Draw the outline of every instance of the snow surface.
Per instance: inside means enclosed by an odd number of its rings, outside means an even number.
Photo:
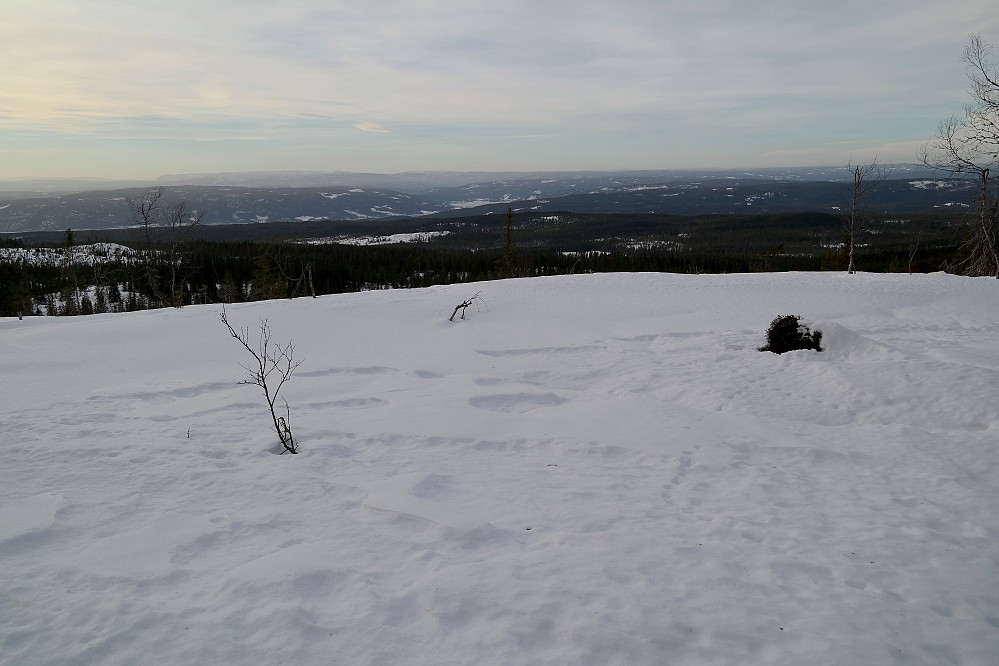
[[[245,352],[226,333],[213,306],[84,317],[0,319],[4,456],[0,469],[0,662],[12,664],[805,664],[994,664],[999,653],[999,471],[999,280],[949,276],[802,273],[737,275],[612,274],[529,279],[228,306],[230,322],[252,326],[267,316],[277,341],[294,340],[303,365],[285,388],[302,454],[278,456],[258,388],[238,384]],[[775,355],[756,351],[772,317],[799,313],[824,334],[825,351]],[[448,321],[455,304],[482,292],[464,320]]]
[[[354,245],[359,246],[410,243],[425,243],[434,238],[450,234],[450,231],[432,231],[430,232],[422,232],[402,233],[378,236],[340,237],[327,237],[306,239],[299,242],[307,244],[314,244],[318,245],[329,244]]]
[[[58,266],[64,264],[71,259],[72,263],[78,265],[95,265],[113,262],[129,262],[134,261],[137,255],[136,251],[129,247],[113,243],[97,243],[85,245],[76,245],[69,249],[69,257],[65,248],[0,248],[0,263],[40,266]]]
[[[501,199],[497,200],[487,199],[477,199],[461,201],[452,201],[447,204],[454,210],[472,208],[493,204],[508,203],[512,200],[510,195],[504,195]]]
[[[956,187],[958,183],[954,181],[937,179],[935,180],[920,180],[910,181],[909,184],[916,189],[943,189]]]

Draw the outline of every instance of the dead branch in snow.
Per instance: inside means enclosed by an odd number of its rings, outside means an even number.
[[[461,310],[461,315],[460,319],[465,319],[465,310],[474,303],[479,302],[483,302],[480,296],[480,292],[478,292],[470,298],[457,305],[448,321],[453,321],[459,310]]]

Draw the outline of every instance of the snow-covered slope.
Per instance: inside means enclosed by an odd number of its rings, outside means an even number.
[[[293,339],[304,364],[285,388],[302,454],[278,456],[257,388],[238,384],[244,354],[208,307],[74,318],[0,319],[0,357],[3,457],[0,466],[0,662],[14,664],[235,664],[802,664],[988,664],[999,654],[999,398],[999,281],[942,275],[815,274],[692,275],[585,275],[354,294],[229,306],[230,322],[253,327],[266,316],[278,341]],[[826,351],[774,355],[756,351],[773,316],[798,313],[823,332]],[[446,321],[456,304],[480,291],[482,302],[459,321]]]
[[[62,265],[71,260],[72,264],[91,266],[97,264],[115,262],[122,262],[126,263],[133,261],[137,254],[132,248],[114,243],[96,243],[85,245],[77,245],[72,247],[68,256],[66,248],[0,248],[0,264],[5,263],[32,266],[50,266],[54,267]]]

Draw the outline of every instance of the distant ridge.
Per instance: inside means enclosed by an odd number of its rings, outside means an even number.
[[[0,179],[0,196],[7,198],[14,196],[29,196],[33,194],[62,194],[98,190],[108,190],[139,187],[148,187],[153,185],[155,181],[95,178],[56,178],[23,177],[8,179]]]
[[[153,180],[79,177],[27,177],[0,179],[0,194],[6,198],[36,194],[66,194],[78,192],[146,187],[157,185],[168,186],[190,185],[213,186],[308,188],[313,187],[384,187],[411,193],[421,193],[437,189],[498,182],[568,180],[585,182],[610,181],[626,184],[650,184],[722,179],[753,179],[796,182],[823,181],[848,181],[851,173],[843,166],[813,166],[809,167],[773,167],[749,169],[716,168],[712,169],[538,171],[432,171],[385,173],[334,171],[300,171],[292,170],[164,174]],[[893,166],[892,178],[940,178],[944,175],[919,165],[902,164]]]
[[[0,232],[12,233],[72,229],[98,230],[127,226],[132,222],[125,200],[156,184],[165,187],[167,200],[184,200],[203,215],[204,224],[236,224],[317,220],[348,221],[501,213],[509,207],[519,212],[571,211],[578,213],[648,213],[682,215],[776,214],[808,211],[835,213],[848,202],[850,172],[840,166],[783,169],[555,172],[423,172],[388,174],[293,171],[163,175],[154,182],[93,179],[23,179],[0,181]],[[897,165],[888,180],[867,198],[872,211],[895,214],[946,212],[959,210],[969,202],[968,183],[913,165]]]

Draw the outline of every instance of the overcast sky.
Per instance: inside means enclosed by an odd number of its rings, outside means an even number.
[[[971,32],[999,44],[999,14],[995,0],[864,0],[487,0],[1,0],[0,19],[0,177],[41,176],[154,177],[166,173],[266,170],[329,170],[391,172],[414,170],[564,170],[833,165],[880,156],[882,161],[911,162],[944,116],[961,112],[969,96],[961,54]]]

